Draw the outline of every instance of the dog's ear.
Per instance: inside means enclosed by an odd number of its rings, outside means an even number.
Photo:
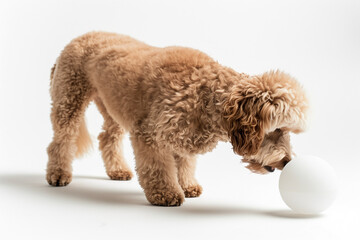
[[[240,155],[251,155],[257,152],[264,138],[265,133],[264,130],[264,117],[261,113],[267,100],[255,93],[248,93],[244,92],[241,86],[236,86],[230,95],[229,99],[225,102],[224,109],[224,115],[225,125],[228,131],[228,134],[232,144],[234,152]]]
[[[297,81],[287,74],[277,71],[270,71],[262,75],[241,79],[238,83],[233,86],[229,95],[225,101],[223,107],[223,113],[224,125],[228,132],[234,151],[240,155],[254,155],[259,149],[266,133],[273,131],[277,128],[287,127],[294,132],[302,132],[306,124],[306,119],[307,101],[303,90]]]

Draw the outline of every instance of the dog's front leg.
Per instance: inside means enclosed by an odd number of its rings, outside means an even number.
[[[195,178],[196,158],[196,156],[192,155],[185,156],[181,156],[177,154],[174,154],[174,159],[175,157],[176,164],[178,171],[178,177],[179,183],[181,186],[187,198],[200,196],[202,192],[202,187],[200,186]]]
[[[172,154],[164,149],[159,148],[153,144],[147,143],[139,137],[132,135],[131,139],[134,151],[136,162],[136,170],[140,184],[144,190],[146,197],[151,204],[163,206],[180,206],[184,200],[184,193],[178,182],[175,160]]]

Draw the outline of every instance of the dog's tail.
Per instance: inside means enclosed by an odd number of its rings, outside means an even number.
[[[51,73],[50,76],[52,82],[52,78],[53,79],[56,66],[56,62],[51,69]]]
[[[56,67],[56,62],[51,69],[50,80],[50,88],[52,88],[53,82],[54,74]]]
[[[87,129],[86,124],[84,116],[81,120],[79,131],[79,134],[76,142],[77,150],[75,155],[77,158],[83,156],[88,150],[92,148],[92,143],[91,138]]]

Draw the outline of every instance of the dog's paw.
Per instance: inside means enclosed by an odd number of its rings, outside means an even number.
[[[150,203],[157,206],[180,206],[184,201],[184,195],[182,192],[170,191],[157,191],[149,195],[147,195],[147,198]]]
[[[128,170],[115,170],[117,171],[113,171],[107,172],[107,173],[111,180],[131,180],[131,179],[133,176],[132,172]]]
[[[183,188],[184,192],[186,198],[190,198],[199,197],[202,193],[202,187],[199,185],[192,185],[194,186],[190,186]]]
[[[56,170],[49,170],[48,169],[46,178],[49,184],[53,186],[64,186],[68,185],[71,181],[72,180],[72,176],[71,172],[66,171],[58,169]]]

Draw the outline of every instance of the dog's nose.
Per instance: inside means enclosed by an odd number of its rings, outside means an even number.
[[[275,168],[270,166],[264,166],[265,169],[269,172],[274,172]]]

